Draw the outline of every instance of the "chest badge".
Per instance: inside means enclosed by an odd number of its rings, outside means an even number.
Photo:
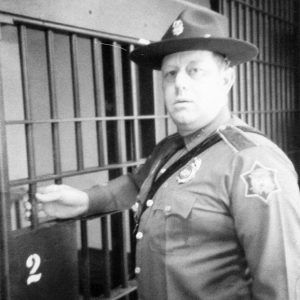
[[[187,183],[188,182],[195,177],[196,172],[198,171],[200,167],[202,162],[201,159],[196,157],[196,158],[193,159],[191,163],[186,166],[185,168],[180,171],[176,179],[179,184]]]
[[[264,202],[268,202],[271,195],[276,192],[280,191],[280,187],[277,178],[277,170],[265,167],[260,162],[255,162],[250,170],[241,175],[241,177],[244,182],[246,186],[245,197],[257,197],[264,201]]]

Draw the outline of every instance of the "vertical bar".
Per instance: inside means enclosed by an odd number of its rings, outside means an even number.
[[[53,119],[58,119],[57,96],[56,89],[55,74],[54,51],[54,34],[52,30],[47,30],[47,40],[46,38],[47,45],[46,49],[47,49],[48,72],[49,84],[49,90],[51,117]],[[54,170],[55,174],[61,174],[61,165],[60,148],[59,131],[59,127],[58,123],[52,123],[51,128],[52,132],[53,150],[53,154]],[[62,182],[61,178],[54,181],[58,184]]]
[[[121,48],[118,43],[114,42],[113,45],[113,55],[114,77],[114,84],[116,99],[116,111],[117,115],[120,119],[117,124],[118,136],[118,152],[119,158],[122,162],[126,161],[127,157],[126,153],[125,122],[122,118],[124,115],[124,103],[123,82],[122,71]],[[127,237],[126,230],[127,226],[126,221],[126,215],[129,211],[121,213],[122,219],[122,233],[121,248],[122,246],[121,261],[122,267],[121,271],[122,281],[122,285],[124,288],[128,287],[128,261],[126,248],[127,242],[126,235]],[[127,172],[125,167],[123,169],[123,175]]]
[[[263,62],[264,58],[264,22],[262,10],[257,13],[259,14],[258,19],[258,42],[260,54],[259,55],[259,68],[258,73],[259,95],[259,99],[260,121],[260,129],[264,132],[266,132],[265,122],[264,103],[266,101],[264,93],[265,78],[264,75],[264,66]],[[258,1],[259,9],[261,10],[263,9],[262,5],[262,1]]]
[[[140,109],[139,106],[140,101],[139,100],[139,83],[137,71],[137,66],[132,62],[130,62],[130,69],[131,91],[132,95],[131,93],[133,111],[134,123],[134,135],[135,155],[135,159],[138,160],[141,158],[141,137],[140,124],[137,118],[139,114]],[[131,44],[130,48],[130,52],[131,51],[135,48]]]
[[[71,37],[71,58],[72,74],[73,94],[74,92],[73,98],[74,96],[74,110],[75,118],[80,116],[81,115],[80,108],[80,100],[79,85],[78,62],[78,52],[77,45],[78,41],[77,36],[76,34],[72,34]],[[83,150],[82,137],[82,129],[81,122],[76,122],[75,124],[76,140],[77,162],[77,166],[78,170],[83,170],[84,168]]]
[[[29,83],[27,63],[27,36],[26,27],[22,24],[19,31],[20,53],[21,64],[22,82],[23,93],[24,105],[24,110],[25,120],[30,121],[32,116],[30,98]],[[29,179],[35,179],[36,177],[35,165],[34,144],[34,131],[33,124],[28,123],[25,125],[26,139],[26,143],[28,166],[28,175]],[[30,184],[28,192],[29,200],[32,204],[31,225],[32,228],[36,228],[38,225],[37,209],[36,202],[33,196],[36,192],[36,184]]]
[[[81,258],[83,274],[82,275],[82,280],[83,286],[82,284],[83,292],[83,299],[85,300],[89,300],[90,298],[90,260],[88,244],[88,243],[87,220],[81,220],[80,222],[81,242]]]
[[[236,32],[237,32],[236,25],[236,16],[235,3],[232,1],[230,1],[229,6],[229,17],[230,29],[230,33],[231,37],[235,38],[237,37]],[[237,113],[239,109],[238,102],[239,81],[240,80],[239,75],[239,70],[237,66],[236,68],[236,83],[233,87],[232,94],[232,109],[234,113]]]
[[[102,241],[103,249],[104,269],[104,273],[105,275],[103,279],[104,281],[104,296],[107,298],[111,296],[111,263],[110,258],[109,239],[110,233],[108,216],[106,216],[101,218],[101,225]]]
[[[238,66],[239,74],[239,95],[238,99],[239,103],[239,107],[240,115],[243,120],[243,121],[247,121],[246,104],[246,93],[245,84],[246,80],[245,75],[245,64],[242,64]],[[244,31],[243,20],[244,22],[244,11],[243,7],[241,3],[237,2],[236,5],[237,5],[236,9],[237,15],[237,21],[238,25],[237,32],[237,38],[242,39],[243,39]]]
[[[163,98],[162,90],[162,86],[161,73],[156,71],[153,71],[153,80],[154,102],[154,114],[155,116],[164,115],[167,117],[167,115],[165,111],[165,107],[162,100]],[[167,135],[171,133],[172,132],[166,132],[166,125],[165,119],[156,119],[155,122],[155,140],[157,144],[162,138],[163,138]],[[169,128],[171,128],[170,125]]]
[[[102,46],[98,40],[98,39],[94,38],[93,41],[92,57],[93,61],[94,90],[96,114],[97,117],[105,117],[105,101],[104,84],[103,63],[102,50]],[[106,121],[102,120],[103,121],[97,121],[96,125],[97,135],[98,160],[99,167],[108,164],[107,142],[107,138]]]
[[[4,101],[2,81],[2,65],[0,60],[0,129],[0,300],[10,300],[10,276],[9,259],[9,245],[8,238],[9,240],[10,216],[10,212],[9,205],[10,201],[9,196],[9,189],[8,166],[7,148],[6,141],[6,131],[4,109]],[[0,37],[1,37],[2,29],[0,26]],[[1,45],[1,39],[0,40],[0,47]],[[2,58],[0,55],[0,59]]]
[[[263,32],[264,40],[264,75],[265,79],[264,92],[264,106],[266,122],[266,133],[269,137],[271,136],[270,131],[270,113],[269,115],[270,107],[270,69],[269,65],[270,59],[270,49],[269,45],[270,41],[269,30],[270,26],[269,25],[269,18],[268,14],[264,14],[264,24],[263,28],[264,28]],[[263,5],[263,10],[266,12],[270,11],[269,10],[268,2],[264,0]]]
[[[269,103],[270,117],[270,130],[272,139],[277,143],[278,143],[278,132],[276,132],[277,126],[276,117],[277,113],[274,112],[276,108],[275,106],[276,100],[276,93],[275,95],[276,87],[276,53],[275,49],[276,45],[275,45],[276,27],[275,8],[274,1],[270,1],[269,12],[271,15],[269,18],[269,29],[267,34],[269,35],[270,47],[269,46],[270,53],[269,51],[270,58],[269,63],[270,61],[270,83],[269,87],[270,91],[270,99]]]
[[[246,96],[246,105],[248,113],[248,122],[252,127],[254,124],[253,103],[254,99],[253,94],[253,67],[254,63],[252,62],[247,62],[246,65]],[[249,6],[245,6],[245,12],[244,10],[245,18],[245,25],[244,23],[245,31],[245,40],[253,42],[251,40],[251,31],[253,31],[252,18],[251,10]]]
[[[78,40],[76,34],[72,34],[71,37],[70,49],[71,51],[71,59],[72,79],[72,83],[74,102],[74,112],[75,118],[81,116],[80,105],[79,83],[78,62],[78,51],[77,46]],[[81,253],[83,265],[83,295],[85,300],[90,299],[90,279],[89,256],[88,246],[87,227],[87,221],[84,220],[80,221],[81,233],[81,238],[82,246]],[[84,167],[83,153],[82,134],[82,129],[81,122],[76,122],[75,125],[76,145],[77,159],[77,169],[81,171]]]
[[[97,117],[105,117],[105,104],[104,81],[103,66],[102,45],[97,38],[93,38],[93,47],[92,51],[93,65],[94,87],[95,102],[96,114]],[[104,266],[104,273],[105,275],[103,279],[104,292],[104,296],[108,298],[111,296],[111,266],[109,248],[109,237],[110,233],[109,226],[109,217],[105,216],[100,219],[101,234],[102,238]],[[108,163],[107,135],[106,126],[106,121],[102,120],[103,121],[97,121],[97,137],[98,153],[99,153],[98,157],[99,161],[98,162],[100,166],[107,165]]]
[[[276,94],[276,103],[275,108],[276,106],[277,116],[276,121],[278,125],[278,131],[279,135],[278,139],[279,141],[279,145],[282,149],[284,146],[284,133],[283,110],[285,110],[285,106],[284,104],[285,100],[282,96],[282,68],[283,64],[282,55],[283,50],[282,47],[276,47],[276,59],[277,63],[275,76],[276,78],[276,85],[277,89]],[[283,36],[284,34],[283,30],[283,26],[284,22],[279,19],[274,21],[276,22],[277,20],[277,25],[278,35]],[[278,0],[278,2],[276,8],[276,13],[281,19],[282,17],[282,11],[281,0]]]
[[[259,65],[256,58],[256,60],[252,62],[253,70],[252,68],[253,90],[253,105],[255,113],[254,114],[254,125],[256,128],[260,128],[259,117],[259,69]],[[258,26],[258,21],[259,17],[256,15],[258,14],[253,8],[252,11],[252,24],[251,28],[252,36],[253,43],[258,47],[259,47],[258,42],[259,38],[258,37],[259,33]],[[253,6],[256,6],[256,1],[254,0],[253,2]]]

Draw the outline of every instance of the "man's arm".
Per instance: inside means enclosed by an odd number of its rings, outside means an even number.
[[[300,285],[300,197],[296,174],[286,157],[267,147],[259,146],[244,150],[237,154],[233,162],[233,167],[231,177],[231,209],[235,223],[238,237],[244,250],[252,278],[252,289],[253,299],[270,300],[293,300],[300,299],[299,291]]]
[[[37,200],[42,203],[43,209],[48,216],[59,218],[70,218],[82,215],[90,215],[117,210],[121,210],[129,208],[134,204],[136,197],[138,188],[134,180],[134,177],[130,175],[124,175],[110,181],[104,186],[99,185],[95,186],[88,190],[82,191],[66,185],[51,185],[40,189],[36,195]]]

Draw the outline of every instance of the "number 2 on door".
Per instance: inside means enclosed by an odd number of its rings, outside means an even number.
[[[42,274],[40,273],[36,273],[40,265],[41,261],[41,259],[39,255],[37,254],[31,254],[27,259],[26,263],[26,267],[30,269],[28,278],[27,279],[27,285],[30,285],[31,283],[38,282],[41,278]]]

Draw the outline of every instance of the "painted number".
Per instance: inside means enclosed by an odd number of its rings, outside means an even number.
[[[41,259],[39,255],[37,254],[31,254],[27,259],[26,263],[26,267],[30,269],[28,278],[27,279],[27,285],[30,285],[31,283],[38,282],[41,278],[42,274],[40,273],[36,273],[40,265],[41,261]]]

